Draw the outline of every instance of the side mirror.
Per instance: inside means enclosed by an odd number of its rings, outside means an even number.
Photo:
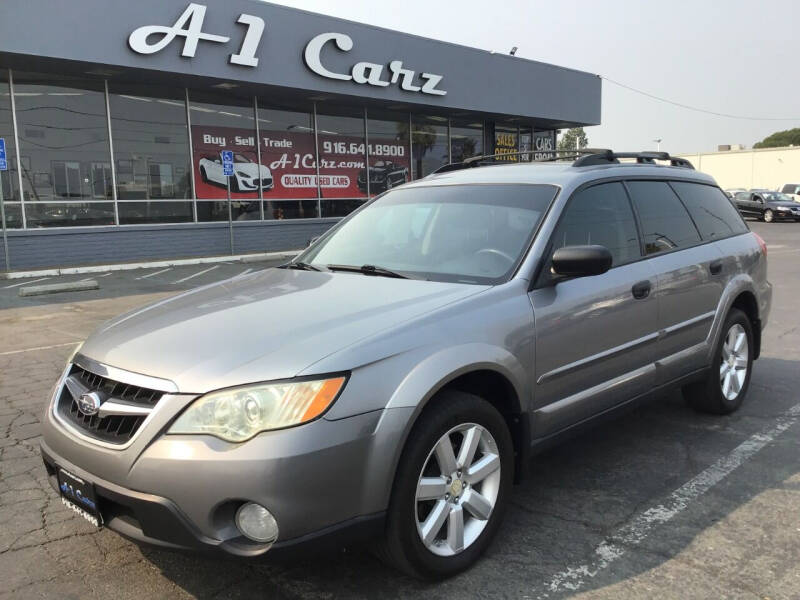
[[[554,273],[561,276],[578,277],[602,274],[608,271],[612,264],[612,255],[606,247],[598,245],[579,245],[574,246],[567,246],[557,249],[552,256],[552,268]]]

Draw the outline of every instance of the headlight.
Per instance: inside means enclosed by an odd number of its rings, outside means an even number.
[[[195,400],[174,423],[167,433],[176,434],[210,434],[231,442],[241,442],[249,439],[260,432],[298,425],[312,420],[323,414],[336,398],[347,379],[341,376],[336,378],[308,381],[253,385],[212,392]]]
[[[237,175],[241,178],[249,178],[250,176],[248,174],[241,171],[236,171]]]
[[[781,206],[782,207],[777,207],[777,210],[780,211],[789,211],[790,209],[789,207],[785,207]]]

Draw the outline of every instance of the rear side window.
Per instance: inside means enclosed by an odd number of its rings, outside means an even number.
[[[613,258],[612,267],[641,257],[640,246],[633,214],[623,186],[619,181],[590,187],[580,191],[571,197],[553,236],[553,250],[566,246],[595,244],[605,246],[611,253]]]
[[[666,182],[650,181],[631,181],[627,183],[634,203],[639,214],[645,246],[645,252],[649,255],[692,245],[701,241],[700,236],[688,213],[676,194]]]
[[[747,227],[736,209],[724,193],[712,186],[683,182],[671,182],[671,184],[685,205],[704,240],[719,239],[748,231]]]

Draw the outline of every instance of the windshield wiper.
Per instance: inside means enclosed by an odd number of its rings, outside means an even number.
[[[294,269],[300,270],[317,271],[321,271],[321,269],[315,266],[304,262],[298,261],[296,262],[291,262],[280,266],[279,268]]]
[[[395,278],[410,279],[413,277],[378,266],[366,264],[361,266],[351,265],[330,264],[326,267],[331,271],[340,271],[359,272],[364,274],[371,275]]]

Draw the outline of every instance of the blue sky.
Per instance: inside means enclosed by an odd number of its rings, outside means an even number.
[[[734,119],[707,115],[662,103],[604,82],[602,125],[587,129],[590,145],[630,150],[655,148],[654,138],[663,138],[662,149],[677,153],[715,150],[718,144],[752,144],[775,131],[800,126],[800,0],[673,0],[669,2],[650,2],[643,0],[617,0],[608,3],[595,0],[547,1],[538,0],[460,1],[409,0],[386,2],[371,0],[280,0],[276,3],[479,48],[505,52],[518,45],[518,56],[592,72],[676,102],[724,113],[764,118],[794,118],[780,121]]]

